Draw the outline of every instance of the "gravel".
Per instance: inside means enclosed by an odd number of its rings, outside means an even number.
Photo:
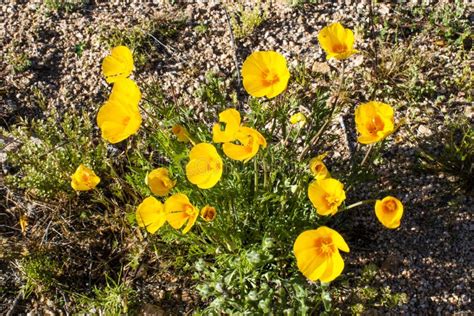
[[[143,28],[149,21],[164,21],[170,18],[186,21],[173,38],[161,38],[164,46],[148,38],[154,47],[157,61],[142,68],[136,78],[139,83],[153,83],[157,78],[165,93],[179,95],[190,100],[190,106],[200,106],[194,95],[208,72],[212,71],[225,80],[228,86],[236,84],[231,77],[235,74],[234,55],[223,4],[201,3],[170,6],[137,3],[114,5],[109,3],[85,5],[71,12],[48,10],[45,5],[30,2],[20,5],[10,3],[0,6],[0,40],[2,59],[0,70],[0,99],[2,126],[10,126],[23,117],[29,118],[42,114],[38,107],[39,93],[45,97],[46,108],[87,110],[93,113],[105,99],[109,88],[101,77],[100,70],[101,59],[109,52],[103,36],[112,28],[126,29],[137,27]],[[387,286],[395,293],[407,293],[408,303],[393,309],[392,313],[417,314],[473,312],[471,289],[473,270],[472,240],[474,227],[472,223],[473,197],[462,191],[452,192],[452,178],[443,174],[436,175],[413,171],[412,166],[417,163],[415,145],[409,142],[407,133],[403,128],[398,135],[403,141],[389,143],[383,155],[384,163],[379,166],[379,179],[347,200],[373,197],[372,192],[394,192],[404,202],[406,209],[401,228],[394,231],[384,229],[377,221],[371,209],[362,208],[351,211],[350,217],[343,218],[342,226],[354,227],[353,231],[341,231],[351,246],[351,252],[346,258],[346,274],[358,276],[367,264],[374,264],[381,268],[377,275],[377,283],[380,287]],[[307,68],[318,73],[328,72],[323,52],[317,43],[316,33],[326,24],[340,20],[346,26],[356,30],[357,48],[362,51],[370,51],[370,42],[362,31],[369,28],[368,6],[363,3],[348,6],[337,2],[320,5],[294,7],[278,4],[268,7],[268,19],[248,37],[236,41],[238,62],[242,63],[246,56],[253,50],[277,50],[287,58],[291,67],[304,62]],[[426,70],[424,76],[438,79],[437,103],[428,98],[419,101],[416,107],[403,100],[395,100],[400,111],[397,119],[408,118],[419,138],[433,137],[442,130],[445,117],[461,114],[472,120],[472,105],[467,102],[470,91],[452,91],[445,83],[445,79],[455,76],[461,67],[454,65],[458,51],[449,46],[438,47],[425,37],[416,37],[411,45],[421,50],[431,59],[427,67],[439,66],[435,73]],[[337,163],[342,157],[344,162],[353,154],[350,147],[356,147],[353,135],[348,135],[330,155],[331,167],[336,174],[343,171],[344,163]],[[362,54],[351,59],[348,71],[354,71],[355,77],[370,68],[369,55]],[[341,113],[343,119],[334,121],[331,130],[342,135],[341,124],[349,116],[345,129],[352,129],[351,110],[357,101],[348,101],[352,104]],[[396,19],[398,14],[393,5],[381,4],[375,8],[382,19]],[[24,71],[16,71],[14,59],[23,56],[31,63]],[[161,313],[161,308],[151,304],[144,307]],[[195,26],[207,25],[206,32],[198,32]],[[360,92],[360,101],[368,97],[364,92]],[[83,47],[82,54],[78,54],[78,45]],[[153,295],[162,295],[158,289]]]

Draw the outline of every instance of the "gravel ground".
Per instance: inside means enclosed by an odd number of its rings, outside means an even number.
[[[100,61],[109,51],[104,41],[112,28],[125,29],[136,27],[144,29],[149,21],[166,21],[171,17],[182,22],[172,37],[159,38],[164,46],[151,39],[154,62],[138,69],[140,84],[151,83],[157,78],[166,93],[189,97],[190,105],[200,111],[199,101],[193,101],[193,96],[208,71],[213,71],[223,78],[231,78],[235,71],[234,50],[223,5],[199,4],[177,6],[92,4],[83,6],[70,12],[49,10],[43,5],[30,3],[24,5],[2,4],[0,8],[0,33],[2,62],[0,68],[0,98],[2,125],[10,126],[23,117],[30,117],[41,114],[36,104],[38,90],[42,92],[49,107],[87,109],[94,112],[107,93],[107,87],[100,77]],[[453,192],[451,178],[444,174],[435,175],[412,171],[416,161],[414,145],[408,142],[392,143],[386,149],[384,164],[380,168],[380,178],[372,184],[383,192],[395,192],[406,205],[406,211],[401,228],[395,231],[384,230],[367,207],[355,210],[342,222],[350,220],[353,231],[346,233],[352,251],[347,258],[347,275],[357,276],[366,264],[374,264],[381,268],[375,280],[379,286],[387,286],[395,293],[407,293],[408,303],[392,311],[393,313],[424,314],[462,312],[468,314],[474,311],[471,294],[473,267],[472,245],[473,233],[472,214],[473,196],[463,191]],[[345,26],[355,29],[358,36],[357,49],[370,50],[368,39],[363,39],[358,30],[367,29],[370,23],[367,4],[351,5],[330,4],[296,7],[274,5],[268,8],[268,18],[246,39],[236,41],[236,54],[239,64],[252,50],[276,50],[282,52],[293,67],[302,61],[311,70],[324,60],[324,54],[317,43],[316,34],[327,22],[341,20]],[[443,79],[456,75],[453,63],[458,52],[448,46],[439,47],[434,44],[434,40],[420,37],[413,40],[413,46],[425,52],[431,66],[438,65],[440,103],[428,99],[419,101],[419,106],[410,108],[403,101],[397,100],[402,111],[399,117],[417,118],[417,136],[422,138],[435,137],[442,130],[445,117],[460,114],[472,119],[472,106],[466,102],[469,91],[453,91],[443,88]],[[342,141],[330,160],[337,172],[337,158],[351,156],[351,148],[355,146],[353,136],[348,135],[348,146]],[[397,13],[391,5],[376,6],[376,13],[384,22],[398,19]],[[370,65],[365,54],[351,59],[348,69],[360,74]],[[15,71],[13,60],[23,53],[31,63],[24,71]],[[332,127],[334,132],[345,135],[336,119]],[[365,188],[358,197],[370,197],[370,188]],[[407,140],[408,135],[402,131],[399,136],[403,140]],[[205,33],[197,30],[199,25],[205,25]],[[349,109],[342,114],[344,118],[352,113]],[[78,54],[78,45],[84,47],[82,54]],[[368,96],[361,92],[361,101]]]

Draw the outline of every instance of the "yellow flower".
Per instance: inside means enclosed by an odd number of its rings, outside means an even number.
[[[154,197],[146,197],[138,207],[136,211],[136,218],[137,222],[140,227],[145,227],[147,231],[153,234],[161,227],[163,226],[166,221],[167,215],[163,204]]]
[[[165,168],[158,168],[153,170],[148,174],[146,182],[153,194],[160,196],[166,196],[175,185],[176,181],[171,180],[169,177],[169,171]]]
[[[173,195],[166,200],[164,205],[167,216],[167,220],[170,225],[175,229],[180,229],[187,221],[187,224],[181,233],[185,234],[191,229],[194,224],[199,214],[199,210],[191,204],[187,196],[181,193],[178,193]]]
[[[302,127],[306,124],[307,120],[307,119],[303,113],[299,112],[295,114],[293,114],[290,118],[290,123],[294,125],[298,123],[299,123],[299,126]]]
[[[97,116],[97,123],[100,129],[101,129],[102,137],[111,143],[117,143],[136,133],[141,125],[142,119],[138,107],[119,101],[115,99],[110,99],[100,109]]]
[[[270,99],[282,93],[286,88],[290,76],[285,57],[274,51],[256,51],[246,58],[243,64],[242,69],[243,85],[246,91],[253,97],[261,97],[265,96]]]
[[[186,174],[189,181],[194,184],[203,189],[208,189],[214,186],[218,182],[222,175],[223,169],[223,162],[216,149],[212,144],[205,143],[201,143],[194,146],[189,153],[190,160],[186,166]]]
[[[185,127],[181,125],[177,124],[176,124],[172,127],[172,131],[173,133],[177,138],[179,142],[189,142],[189,135]]]
[[[384,226],[390,229],[394,229],[400,227],[400,221],[403,215],[403,204],[396,198],[391,196],[387,196],[381,200],[377,200],[375,206],[375,212],[378,219]]]
[[[322,226],[315,230],[309,230],[300,234],[295,241],[293,249],[297,262],[298,269],[302,272],[304,276],[313,281],[319,280],[323,282],[330,282],[339,276],[342,272],[344,268],[344,262],[338,250],[349,252],[349,247],[341,235],[336,231],[325,226]]]
[[[384,139],[394,131],[394,112],[391,106],[387,104],[375,101],[372,101],[358,106],[355,112],[355,116],[356,128],[359,134],[358,141],[363,144],[371,144]]]
[[[214,220],[216,216],[216,210],[215,208],[208,205],[205,205],[201,210],[201,216],[205,221],[209,222]]]
[[[217,143],[221,143],[235,141],[237,133],[239,129],[241,121],[241,117],[239,112],[234,109],[227,109],[219,114],[219,122],[213,126],[213,141]],[[225,126],[224,130],[221,130],[221,125],[225,122]]]
[[[327,168],[323,162],[323,160],[327,155],[327,153],[324,153],[310,160],[310,169],[312,173],[316,180],[320,180],[328,178],[332,177],[331,176]]]
[[[74,190],[79,191],[85,191],[90,190],[96,187],[100,181],[100,179],[93,171],[81,163],[73,175],[71,177],[71,185]]]
[[[325,27],[319,32],[318,36],[318,40],[321,46],[326,53],[327,54],[326,59],[328,60],[332,58],[335,58],[339,60],[348,58],[350,56],[359,52],[353,48],[354,42],[354,36],[353,32],[349,29],[345,28],[338,22]]]
[[[261,145],[264,149],[267,145],[266,140],[259,132],[254,129],[247,127],[241,126],[238,131],[236,137],[240,144],[226,143],[223,144],[223,150],[226,155],[230,158],[236,160],[247,162],[256,155]]]
[[[337,213],[339,207],[346,198],[345,192],[343,188],[343,184],[337,180],[332,178],[327,178],[329,179],[325,179],[314,181],[309,185],[308,192],[309,198],[316,210],[319,215],[327,216],[328,215],[333,215]]]
[[[141,99],[141,93],[139,88],[136,83],[132,80],[128,78],[118,78],[115,82],[113,86],[109,100],[115,100],[122,103],[128,104],[133,107],[138,109],[138,104]]]
[[[134,67],[133,62],[133,56],[131,51],[127,47],[123,46],[118,46],[112,49],[111,54],[104,58],[102,65],[102,71],[106,79],[107,83],[114,83],[117,79],[127,77],[132,73]]]

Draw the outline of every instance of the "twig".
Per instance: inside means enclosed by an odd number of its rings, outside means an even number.
[[[332,106],[331,111],[328,117],[317,133],[310,141],[305,147],[297,160],[301,161],[313,145],[316,144],[319,139],[321,135],[325,130],[327,126],[331,121],[334,113],[337,107],[339,101],[339,97],[341,93],[344,80],[345,64],[344,59],[342,62],[342,66],[339,83],[339,87]]]
[[[230,34],[231,45],[233,50],[233,55],[235,70],[237,77],[238,82],[237,83],[237,90],[238,94],[242,95],[241,86],[241,79],[239,69],[239,65],[237,55],[237,49],[230,19],[228,12],[225,6],[224,7],[224,11],[226,19]],[[238,106],[237,110],[239,110],[240,106],[240,98],[238,98]]]
[[[363,166],[367,160],[370,154],[373,147],[373,144],[371,144],[368,149],[360,165],[361,166]]]
[[[14,310],[15,312],[16,307],[18,304],[22,295],[22,292],[20,291],[15,298],[15,299],[12,304],[10,308],[6,314],[6,316],[10,316],[14,315]]]

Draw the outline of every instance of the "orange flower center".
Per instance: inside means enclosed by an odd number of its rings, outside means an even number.
[[[122,124],[124,125],[128,125],[129,122],[131,118],[128,116],[124,117],[122,120]]]
[[[211,160],[210,160],[208,164],[208,168],[209,172],[211,170],[220,170],[222,167],[220,162],[219,161]]]
[[[272,71],[268,70],[267,70],[263,72],[263,75],[262,84],[264,87],[268,87],[273,85],[279,81],[280,80],[277,74]]]
[[[195,208],[191,205],[188,204],[184,206],[184,212],[187,214],[185,215],[191,216],[195,213],[194,209]]]
[[[385,213],[392,213],[396,211],[397,207],[396,201],[390,200],[388,201],[387,201],[383,204],[383,208]]]
[[[82,182],[87,183],[90,181],[90,177],[89,174],[85,173],[83,174],[82,174],[81,178]]]
[[[320,165],[319,163],[315,165],[314,170],[317,172],[315,173],[319,173],[323,171],[323,167],[321,163]]]
[[[341,44],[339,43],[334,45],[333,44],[332,50],[336,53],[343,53],[347,51],[347,46],[345,44]]]
[[[384,127],[384,124],[382,120],[379,116],[376,116],[368,123],[367,128],[370,134],[374,134],[376,135],[379,131],[383,131]]]
[[[215,208],[213,207],[209,207],[205,209],[203,216],[206,220],[210,221],[214,219],[216,214]]]
[[[333,243],[332,238],[328,237],[322,237],[315,240],[315,246],[317,250],[318,253],[323,256],[331,256],[336,250],[336,248]]]
[[[329,208],[332,208],[338,206],[340,201],[339,197],[333,195],[327,194],[325,197],[325,199]]]

